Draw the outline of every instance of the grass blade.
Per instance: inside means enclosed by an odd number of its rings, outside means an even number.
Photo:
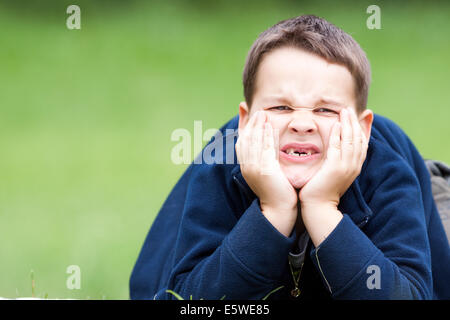
[[[166,292],[171,294],[175,296],[178,300],[184,300],[184,298],[182,297],[177,293],[171,290],[166,290]]]

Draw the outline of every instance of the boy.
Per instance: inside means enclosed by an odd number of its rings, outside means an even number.
[[[230,165],[209,164],[191,165],[172,191],[150,230],[130,280],[131,298],[172,299],[171,290],[186,298],[191,296],[195,299],[261,299],[270,293],[270,298],[287,299],[331,298],[342,299],[413,299],[450,298],[448,263],[450,259],[450,250],[430,192],[429,178],[422,160],[410,142],[396,126],[366,109],[370,75],[370,67],[364,52],[350,36],[325,20],[312,16],[302,16],[280,22],[260,35],[250,50],[244,70],[244,101],[239,105],[239,125],[235,118],[224,129],[239,126],[239,138],[236,144],[237,163]]]

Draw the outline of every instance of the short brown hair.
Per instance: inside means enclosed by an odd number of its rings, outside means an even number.
[[[243,75],[244,97],[249,107],[251,106],[255,89],[256,77],[258,69],[264,55],[273,50],[282,47],[296,47],[319,56],[332,63],[336,63],[345,66],[353,76],[355,85],[355,94],[358,112],[362,111],[366,108],[371,77],[370,65],[365,53],[356,41],[348,34],[339,28],[324,19],[311,15],[304,15],[279,22],[259,35],[249,51],[245,65]]]

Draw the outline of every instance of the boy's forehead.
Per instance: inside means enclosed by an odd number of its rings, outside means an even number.
[[[353,100],[354,96],[354,82],[353,77],[346,67],[335,63],[331,63],[316,55],[308,53],[300,49],[285,48],[281,48],[269,53],[262,61],[256,77],[255,96],[260,96],[256,99],[266,103],[289,103],[291,104],[300,98],[317,103],[329,104],[337,106],[343,106],[348,103],[349,94]]]

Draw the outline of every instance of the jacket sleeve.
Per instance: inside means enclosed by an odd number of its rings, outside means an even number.
[[[312,260],[321,275],[322,279],[334,298],[341,299],[432,299],[433,293],[430,252],[420,188],[417,178],[409,165],[402,159],[388,150],[378,149],[378,155],[373,155],[364,170],[370,174],[364,178],[367,187],[364,195],[372,212],[370,219],[362,230],[353,222],[348,213],[343,212],[344,217],[333,231],[319,246],[311,251]]]
[[[232,185],[227,185],[225,175],[224,166],[197,165],[190,180],[186,196],[183,214],[175,244],[174,259],[167,284],[157,292],[154,299],[172,299],[176,298],[166,290],[172,290],[186,299],[221,299],[224,295],[227,299],[260,299],[279,285],[279,280],[286,266],[288,253],[295,239],[294,233],[289,239],[277,231],[261,212],[258,199],[253,200],[248,208],[239,208]]]

